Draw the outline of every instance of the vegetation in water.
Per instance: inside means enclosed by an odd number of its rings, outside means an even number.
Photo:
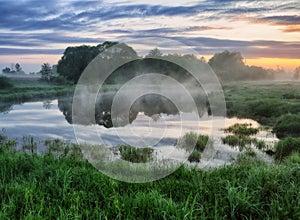
[[[201,157],[201,153],[203,152],[207,145],[212,143],[212,142],[209,138],[209,136],[205,135],[198,134],[194,132],[188,132],[180,139],[176,145],[176,146],[185,150],[190,153],[189,158],[188,156],[188,161],[193,162],[200,162]]]
[[[256,135],[259,131],[259,129],[258,128],[254,128],[253,129],[252,124],[246,124],[248,123],[241,124],[237,123],[225,129],[224,130],[225,133],[231,133],[237,136],[249,136]]]
[[[264,150],[268,147],[267,146],[264,141],[260,140],[258,140],[252,136],[256,135],[259,131],[260,130],[257,128],[253,128],[251,124],[243,123],[245,124],[239,124],[237,123],[225,129],[224,130],[225,133],[230,133],[230,135],[228,135],[222,138],[222,140],[223,144],[227,144],[232,147],[238,147],[240,151],[246,150],[246,152],[253,152],[252,147],[255,147],[260,150]]]
[[[135,147],[128,145],[122,145],[118,147],[119,151],[120,151],[121,159],[134,163],[145,163],[150,161],[153,160],[153,155],[154,149],[147,147],[139,148],[141,147]]]

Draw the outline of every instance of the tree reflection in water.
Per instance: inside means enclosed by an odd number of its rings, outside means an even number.
[[[105,92],[98,96],[96,105],[95,106],[95,118],[94,122],[82,117],[80,121],[81,124],[86,125],[92,124],[95,122],[99,125],[107,128],[116,127],[121,127],[125,126],[129,123],[131,124],[137,117],[139,113],[145,113],[143,114],[150,117],[154,120],[152,121],[156,121],[160,118],[160,114],[173,115],[179,114],[177,107],[167,98],[160,95],[154,94],[150,94],[144,95],[139,98],[135,101],[131,107],[129,112],[122,112],[122,108],[118,113],[118,118],[114,120],[118,122],[113,124],[111,116],[111,109],[113,100],[116,93],[114,92]],[[72,105],[73,97],[58,98],[58,107],[65,117],[68,123],[72,124]],[[205,96],[198,95],[193,97],[197,105],[199,117],[203,116],[207,111],[207,100]],[[187,112],[192,112],[193,110],[186,104],[184,111]],[[178,99],[182,98],[179,95]]]

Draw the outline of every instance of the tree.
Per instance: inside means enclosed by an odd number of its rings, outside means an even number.
[[[300,78],[300,66],[296,68],[294,72],[294,77],[293,75],[294,79],[298,79],[297,80]]]
[[[52,75],[52,69],[49,63],[44,63],[41,67],[40,74],[41,72],[41,78],[46,81],[51,81],[53,73]]]
[[[268,78],[272,78],[272,74],[270,73],[266,70],[261,67],[253,66],[248,67],[250,66],[245,65],[244,60],[240,52],[230,52],[226,50],[227,51],[225,51],[221,53],[217,53],[209,60],[209,64],[220,78],[222,81],[245,80],[263,79]]]
[[[84,70],[92,60],[102,52],[113,46],[114,46],[108,53],[102,54],[101,59],[110,62],[110,60],[114,59],[133,58],[137,58],[137,54],[132,48],[125,44],[119,44],[116,42],[105,42],[96,46],[87,46],[85,45],[77,47],[68,47],[64,52],[63,56],[58,63],[57,70],[58,73],[63,76],[68,80],[72,81],[76,83],[79,79],[81,75]]]
[[[209,61],[209,65],[213,68],[217,75],[224,81],[235,80],[243,78],[245,78],[246,67],[244,63],[244,59],[239,52],[230,52],[226,50],[225,52],[215,54]]]
[[[145,57],[160,57],[164,54],[157,48],[153,48],[155,49],[150,50],[147,56]]]
[[[5,73],[10,73],[11,71],[11,69],[7,67],[3,69],[2,72]]]
[[[20,72],[22,69],[19,63],[16,63],[15,66],[16,72]]]

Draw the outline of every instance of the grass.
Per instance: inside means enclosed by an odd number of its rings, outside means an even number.
[[[56,157],[50,154],[40,155],[16,152],[2,146],[8,141],[4,139],[0,145],[2,150],[0,154],[0,219],[119,219],[300,219],[300,166],[298,158],[279,164],[267,165],[262,162],[240,158],[240,163],[208,171],[194,169],[182,167],[166,178],[153,182],[138,184],[131,184],[114,180],[97,171],[94,167],[84,160],[71,157]]]
[[[279,139],[280,138],[284,138],[289,136],[294,137],[299,137],[300,135],[300,115],[299,113],[297,114],[287,114],[280,117],[275,125],[273,129],[273,131]]]
[[[22,102],[30,100],[45,98],[54,97],[60,96],[68,94],[72,94],[74,89],[74,86],[68,85],[57,85],[50,83],[31,78],[14,78],[10,80],[13,84],[13,87],[5,89],[0,90],[0,101],[4,102],[8,102],[12,101],[14,102],[19,101],[17,102]]]
[[[287,137],[287,138],[281,140],[276,144],[275,149],[276,147],[275,154],[275,159],[281,161],[285,158],[289,156],[293,153],[300,153],[300,137],[295,138],[291,137]]]
[[[146,147],[142,148],[138,148],[128,145],[122,145],[118,147],[119,150],[121,155],[121,159],[134,163],[144,163],[148,162],[153,159],[153,155],[154,149]]]
[[[243,82],[231,84],[226,84],[223,86],[224,90],[227,108],[227,113],[229,117],[234,116],[241,118],[249,118],[255,120],[264,125],[273,126],[276,122],[280,116],[284,115],[289,113],[296,114],[300,112],[300,101],[299,103],[300,96],[296,94],[300,94],[300,82],[280,82],[267,81],[263,82]]]

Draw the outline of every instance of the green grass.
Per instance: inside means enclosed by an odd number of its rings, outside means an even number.
[[[291,137],[287,137],[287,138],[281,140],[276,144],[275,149],[275,159],[281,161],[285,158],[289,156],[294,153],[300,153],[300,137],[295,138]]]
[[[223,86],[225,95],[227,108],[227,112],[228,116],[236,116],[242,118],[249,118],[255,120],[264,125],[274,126],[279,117],[285,114],[291,113],[296,114],[300,112],[300,96],[297,94],[300,94],[300,82],[280,82],[266,81],[264,82],[241,82],[233,84],[226,84]]]
[[[36,99],[54,97],[60,96],[68,94],[72,94],[74,90],[74,86],[68,85],[58,85],[51,83],[32,78],[13,78],[9,80],[13,83],[13,87],[11,88],[4,89],[0,90],[0,101],[4,102],[8,102],[12,101],[15,102],[17,101],[22,102]]]
[[[55,157],[48,154],[43,156],[27,154],[12,151],[7,149],[0,151],[0,219],[116,219],[300,219],[300,166],[295,159],[276,165],[267,165],[262,162],[248,160],[241,158],[238,164],[207,171],[181,167],[176,172],[165,178],[154,182],[139,184],[131,184],[114,180],[99,172],[87,162],[73,157]]]
[[[121,159],[134,163],[144,163],[148,162],[153,159],[153,155],[154,149],[148,147],[140,148],[135,147],[128,145],[122,145],[118,147],[119,150],[121,155]]]

